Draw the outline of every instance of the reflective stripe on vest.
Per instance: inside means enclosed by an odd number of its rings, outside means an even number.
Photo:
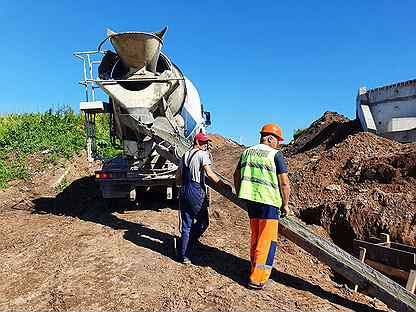
[[[275,156],[278,151],[264,144],[259,144],[244,151],[241,157],[241,182],[239,196],[241,198],[281,208],[282,202],[279,186],[277,172],[276,174]]]

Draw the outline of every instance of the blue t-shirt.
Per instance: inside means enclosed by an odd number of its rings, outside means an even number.
[[[274,162],[275,160],[276,172],[278,175],[280,174],[287,173],[288,173],[288,167],[285,159],[282,152],[280,151],[278,151],[275,155]]]

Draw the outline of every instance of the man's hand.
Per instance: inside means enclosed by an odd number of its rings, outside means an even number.
[[[280,209],[282,219],[283,218],[291,214],[291,213],[290,209],[288,205],[283,205]]]
[[[230,192],[232,192],[232,186],[222,181],[220,177],[216,176],[218,175],[214,173],[209,165],[204,165],[203,167],[207,176],[215,183],[222,188]]]

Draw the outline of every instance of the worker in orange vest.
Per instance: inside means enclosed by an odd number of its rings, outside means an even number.
[[[289,213],[288,201],[289,202],[290,189],[288,175],[288,168],[282,152],[278,150],[280,142],[284,140],[282,131],[279,126],[272,124],[268,124],[263,127],[260,132],[260,143],[245,150],[241,155],[240,160],[234,173],[234,179],[235,187],[238,197],[247,202],[251,231],[251,245],[250,252],[251,270],[248,285],[249,288],[258,289],[263,289],[269,278],[273,267],[275,255],[277,248],[278,220]]]

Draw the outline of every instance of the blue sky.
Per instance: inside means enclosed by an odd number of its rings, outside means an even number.
[[[304,128],[328,110],[340,112],[350,118],[355,118],[355,98],[360,86],[375,87],[415,78],[416,60],[416,42],[414,38],[416,1],[170,1],[1,1],[0,20],[2,39],[2,62],[0,114],[45,111],[49,108],[69,105],[76,110],[84,95],[77,83],[81,78],[81,64],[71,55],[74,51],[95,49],[106,36],[105,29],[110,28],[118,32],[129,31],[158,31],[168,24],[169,30],[165,36],[164,51],[196,85],[206,109],[212,112],[213,125],[210,131],[230,137],[247,145],[257,143],[258,132],[263,124],[272,122],[280,124],[289,140],[296,128]]]

